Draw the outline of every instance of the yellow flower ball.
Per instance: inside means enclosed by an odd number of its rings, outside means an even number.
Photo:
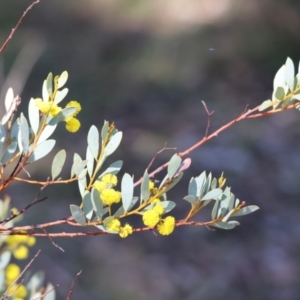
[[[20,274],[20,267],[18,265],[11,263],[13,264],[10,264],[6,267],[5,272],[5,277],[8,282],[13,282]]]
[[[113,174],[105,174],[101,179],[101,181],[105,183],[112,184],[114,186],[116,186],[118,182],[117,176]]]
[[[112,219],[114,220],[109,221],[107,225],[106,225],[108,229],[115,232],[119,232],[120,230],[120,226],[121,224],[119,220],[117,219]]]
[[[101,193],[103,190],[108,188],[109,186],[109,184],[105,182],[97,180],[94,184],[95,185],[93,185],[95,189],[96,189]]]
[[[17,249],[13,251],[13,254],[15,258],[20,260],[25,259],[28,257],[29,252],[27,247],[23,245],[22,245],[17,248]]]
[[[174,231],[175,227],[175,218],[171,216],[169,216],[164,219],[162,219],[160,223],[157,225],[157,229],[160,234],[163,235],[169,235]]]
[[[70,101],[66,106],[66,108],[71,107],[75,107],[76,109],[75,113],[72,115],[73,117],[77,115],[81,110],[81,106],[80,103],[74,100],[72,101]]]
[[[147,210],[143,215],[142,220],[143,218],[143,223],[147,226],[151,228],[155,227],[159,221],[160,220],[160,216],[158,212],[154,210]]]
[[[127,236],[133,233],[133,229],[131,225],[127,224],[125,226],[120,228],[119,235],[122,238],[124,238],[129,237]]]
[[[119,203],[121,199],[121,193],[112,189],[104,189],[101,194],[100,197],[104,205],[108,205],[109,206],[115,203]]]
[[[66,128],[69,132],[73,133],[78,131],[81,125],[79,120],[73,117],[68,117],[70,118],[65,119],[66,124]]]

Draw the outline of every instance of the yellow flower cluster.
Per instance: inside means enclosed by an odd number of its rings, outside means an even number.
[[[25,259],[27,258],[29,253],[28,249],[28,245],[30,247],[34,245],[36,241],[34,236],[32,237],[24,235],[11,235],[6,239],[5,243],[6,241],[7,247],[6,245],[7,250],[12,251],[13,254],[15,258],[20,260]]]
[[[123,238],[125,238],[129,235],[133,233],[133,229],[131,225],[127,224],[124,224],[126,225],[122,227],[120,221],[117,219],[112,219],[107,225],[108,229],[114,232],[118,232],[120,237]]]
[[[20,268],[18,265],[14,264],[10,264],[6,267],[5,272],[6,285],[9,286],[17,279],[21,272]],[[8,296],[13,296],[13,299],[16,300],[21,300],[26,298],[27,294],[27,290],[25,286],[24,285],[14,284],[8,291]]]
[[[171,234],[174,230],[175,226],[175,221],[174,217],[170,216],[169,216],[164,219],[160,218],[164,212],[164,207],[160,204],[160,200],[159,199],[155,199],[151,202],[155,204],[152,209],[147,210],[143,215],[142,220],[143,218],[143,223],[150,228],[154,228],[156,227],[158,231],[161,235],[167,235]]]
[[[96,181],[93,186],[99,191],[100,195],[100,197],[104,205],[110,206],[115,203],[119,203],[121,199],[121,193],[112,188],[117,185],[118,181],[117,176],[113,174],[105,174],[101,179]]]
[[[155,194],[156,194],[158,190],[156,186],[155,188],[155,185],[153,181],[151,179],[149,182],[149,187],[150,193],[154,195]]]
[[[75,117],[81,110],[81,105],[76,101],[70,101],[66,106],[66,108],[71,107],[75,107],[76,109],[75,113],[71,116],[65,119],[66,125],[66,129],[70,132],[77,132],[79,129],[81,125],[79,120]],[[53,117],[59,114],[62,110],[62,108],[52,101],[50,102],[45,102],[40,98],[38,98],[34,100],[35,104],[42,113],[47,114],[48,114]]]

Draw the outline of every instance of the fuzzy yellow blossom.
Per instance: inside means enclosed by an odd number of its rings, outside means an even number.
[[[16,300],[20,299],[21,300],[25,298],[26,298],[27,294],[27,290],[25,286],[23,285],[14,285],[8,290],[7,294],[10,296],[14,296],[14,298],[12,299]]]
[[[114,186],[116,186],[118,182],[117,176],[113,174],[112,174],[108,173],[110,174],[105,174],[101,179],[101,181],[106,183],[111,184]]]
[[[108,229],[115,232],[119,232],[120,230],[120,226],[121,224],[119,220],[117,219],[111,219],[113,220],[109,221],[107,225],[106,225]]]
[[[157,226],[157,228],[158,232],[162,235],[169,235],[174,231],[175,225],[175,218],[171,216],[169,216],[164,219],[163,218]]]
[[[226,178],[223,177],[223,171],[219,179],[218,180],[219,188],[221,188],[225,185],[226,181]]]
[[[121,199],[121,193],[112,189],[104,189],[101,194],[100,197],[104,205],[108,205],[109,206],[115,203],[119,203]]]
[[[133,233],[133,229],[131,225],[127,224],[125,226],[120,228],[119,235],[122,238],[124,238],[129,237],[127,236]]]
[[[147,211],[143,214],[142,220],[143,218],[143,223],[147,226],[151,228],[155,227],[159,221],[160,219],[160,214],[156,211],[152,209]]]
[[[93,185],[95,189],[96,189],[101,193],[105,188],[106,190],[109,186],[109,184],[102,181],[97,180],[94,184],[95,185]]]
[[[160,204],[156,204],[153,208],[153,210],[159,213],[159,215],[162,215],[164,212],[164,207]]]
[[[156,194],[158,190],[155,186],[154,182],[151,180],[149,182],[149,190],[150,190],[152,194]]]
[[[30,238],[29,236],[26,242],[27,245],[29,246],[33,246],[36,242],[36,238],[32,236]]]
[[[15,258],[20,260],[25,259],[28,257],[29,251],[27,247],[23,245],[20,246],[13,251],[13,254]]]
[[[70,117],[69,117],[64,120],[66,123],[66,128],[69,132],[73,133],[78,131],[81,125],[79,120],[76,118],[72,116]]]
[[[5,270],[5,277],[8,283],[12,283],[20,274],[20,267],[17,265],[12,263],[7,266]]]
[[[71,116],[75,117],[81,110],[81,106],[79,102],[72,100],[74,101],[70,101],[66,106],[66,108],[71,107],[75,107],[76,109],[75,113]]]
[[[55,102],[44,102],[42,99],[38,98],[39,99],[35,99],[35,104],[41,112],[45,114],[49,113],[49,115],[54,117],[55,116],[60,112],[62,111],[62,108],[58,106]]]

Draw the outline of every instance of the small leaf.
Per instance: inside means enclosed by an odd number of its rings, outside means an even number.
[[[71,206],[70,204],[70,207],[71,213],[75,221],[83,226],[85,225],[86,221],[86,220],[85,216],[83,212],[80,208],[80,207],[77,206],[72,204]]]
[[[75,169],[82,161],[82,160],[79,154],[75,153],[74,154],[73,159],[73,163],[71,169],[71,179],[75,174]]]
[[[106,138],[108,131],[109,127],[109,123],[108,121],[104,121],[104,124],[101,131],[101,136],[103,143]]]
[[[30,156],[28,162],[32,163],[40,159],[49,154],[55,145],[56,141],[54,140],[49,140],[42,142],[43,143],[37,145],[33,152]]]
[[[273,103],[271,100],[267,100],[265,101],[260,105],[259,110],[260,111],[262,111],[271,107],[272,107]]]
[[[99,155],[99,133],[97,128],[93,125],[92,125],[88,133],[87,140],[89,148],[95,160],[97,160],[97,159]]]
[[[55,130],[57,126],[57,122],[55,125],[55,123],[52,125],[48,125],[50,124],[46,125],[46,126],[43,130],[38,140],[38,143],[40,143],[46,140],[52,135]]]
[[[278,86],[284,87],[285,85],[285,65],[283,65],[277,72],[274,79],[273,85],[273,89],[276,90]]]
[[[211,216],[212,220],[215,220],[217,215],[219,205],[219,201],[215,201],[215,203],[212,210]]]
[[[84,196],[84,192],[85,194],[87,182],[86,177],[82,177],[84,178],[78,178],[78,186],[80,194],[83,199]]]
[[[72,174],[73,174],[79,177],[80,175],[83,171],[87,164],[87,161],[83,161],[75,165],[73,163],[72,170]]]
[[[0,258],[0,269],[2,269],[6,268],[6,267],[10,261],[12,253],[9,251],[3,251],[5,252],[1,253]]]
[[[167,213],[174,209],[176,205],[176,203],[172,201],[168,200],[166,201],[164,201],[160,202],[160,206],[161,204],[164,208],[164,213]]]
[[[195,179],[197,183],[197,196],[199,197],[200,195],[201,189],[202,191],[205,184],[207,176],[206,177],[206,173],[204,170],[200,175],[200,176],[195,178]]]
[[[275,90],[275,95],[276,99],[281,100],[283,100],[285,96],[285,91],[283,87],[277,87],[276,92]]]
[[[112,154],[118,147],[122,139],[122,132],[117,132],[110,140],[106,146],[105,149],[105,155],[108,156]]]
[[[87,169],[90,177],[92,176],[94,165],[94,159],[89,148],[89,147],[88,145],[86,152],[86,153]]]
[[[218,188],[217,188],[215,189],[214,189],[210,191],[204,196],[201,199],[201,201],[213,199],[216,199],[222,192],[222,190]]]
[[[103,225],[107,228],[108,232],[115,234],[118,234],[119,232],[120,231],[115,231],[111,230],[108,228],[107,227],[109,223],[113,220],[115,220],[115,217],[111,216],[110,216],[106,218],[105,218],[103,222]]]
[[[100,198],[100,194],[98,190],[94,188],[92,188],[91,197],[92,204],[96,215],[99,219],[100,220],[102,220],[102,218],[105,213],[105,212],[103,208],[103,204]]]
[[[120,206],[118,210],[114,213],[114,217],[117,218],[125,213],[124,208],[123,206]],[[139,199],[139,197],[133,197],[129,207],[128,210],[129,211],[130,211],[132,207],[136,204]]]
[[[83,198],[83,210],[85,215],[88,220],[91,220],[93,213],[93,207],[91,197],[91,193],[87,191],[86,192]]]
[[[18,144],[20,152],[22,152],[25,154],[27,154],[29,150],[29,130],[28,123],[26,119],[22,113],[21,112],[20,121],[20,129],[18,135]]]
[[[172,180],[171,184],[167,187],[166,192],[173,188],[181,179],[183,176],[183,172],[179,174],[179,176]]]
[[[64,86],[68,79],[68,73],[69,72],[65,71],[59,76],[58,83],[58,88],[62,88]]]
[[[114,175],[118,174],[118,173],[122,167],[123,163],[123,161],[121,160],[117,160],[119,161],[116,161],[109,166],[99,177],[100,178],[101,178],[106,174],[114,174]]]
[[[288,57],[285,64],[285,81],[289,87],[291,91],[293,91],[294,83],[295,71],[293,61]]]
[[[125,173],[122,179],[121,186],[122,202],[124,209],[125,212],[127,212],[130,205],[132,201],[134,189],[134,183],[132,178],[129,174]]]
[[[29,119],[31,127],[35,135],[36,134],[37,134],[39,126],[39,122],[40,118],[39,115],[39,111],[37,107],[34,102],[34,100],[32,97],[29,102],[28,111]]]
[[[231,215],[232,216],[243,216],[251,213],[254,212],[259,209],[259,207],[255,205],[252,205],[244,207]]]
[[[145,170],[142,180],[141,187],[141,203],[148,200],[150,192],[149,187],[149,176],[147,170]]]
[[[63,168],[66,158],[66,151],[64,150],[60,150],[55,156],[53,160],[51,169],[52,179],[53,180],[60,174]]]
[[[176,154],[174,154],[170,160],[168,164],[168,172],[167,170],[168,178],[171,179],[172,179],[177,172],[180,167],[182,161],[181,157],[180,157]]]
[[[183,198],[183,199],[187,201],[193,205],[197,200],[197,198],[193,195],[188,195]]]
[[[55,96],[54,101],[56,104],[60,103],[66,96],[67,95],[69,90],[67,89],[69,88],[64,88],[63,90],[59,91],[57,91]]]
[[[195,178],[192,177],[189,183],[188,190],[188,194],[191,195],[195,196],[196,198],[197,194],[197,183],[195,179]]]
[[[12,142],[8,147],[5,152],[1,160],[2,163],[5,164],[11,159],[14,154],[16,150],[17,146],[17,142]]]
[[[239,225],[241,224],[237,221],[230,221],[228,222],[218,222],[211,225],[212,226],[222,229],[229,230],[234,228]]]

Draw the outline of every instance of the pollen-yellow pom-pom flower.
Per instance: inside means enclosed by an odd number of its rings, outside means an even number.
[[[143,223],[147,226],[152,228],[156,226],[160,219],[160,216],[158,212],[154,210],[147,210],[143,215]]]
[[[120,228],[119,234],[121,238],[126,238],[128,235],[133,233],[133,229],[131,225],[127,224],[125,226]]]
[[[106,225],[108,229],[115,232],[119,232],[120,230],[120,226],[121,224],[119,220],[117,219],[111,219],[113,220],[109,221],[107,225]]]
[[[107,189],[109,185],[108,183],[97,180],[94,184],[95,185],[93,185],[95,189],[97,189],[100,193],[105,189]]]
[[[101,194],[100,197],[104,205],[108,205],[109,206],[115,203],[119,203],[121,199],[121,193],[112,189],[104,189]]]
[[[115,186],[117,185],[118,181],[117,176],[113,174],[112,174],[108,173],[110,174],[105,174],[101,179],[101,181],[106,183],[111,184]]]
[[[174,231],[175,225],[175,218],[171,216],[169,216],[164,219],[160,220],[162,221],[157,225],[157,229],[160,234],[163,235],[169,235]]]
[[[65,119],[66,124],[66,128],[68,131],[73,133],[78,131],[81,125],[79,120],[78,119],[73,117],[68,117],[70,118]]]
[[[159,215],[162,215],[164,212],[164,207],[160,204],[156,204],[153,208],[153,210],[159,213]]]
[[[13,299],[16,300],[23,300],[27,295],[27,290],[25,286],[23,285],[16,285],[18,284],[14,285],[8,290],[7,294],[10,296],[14,296]]]

